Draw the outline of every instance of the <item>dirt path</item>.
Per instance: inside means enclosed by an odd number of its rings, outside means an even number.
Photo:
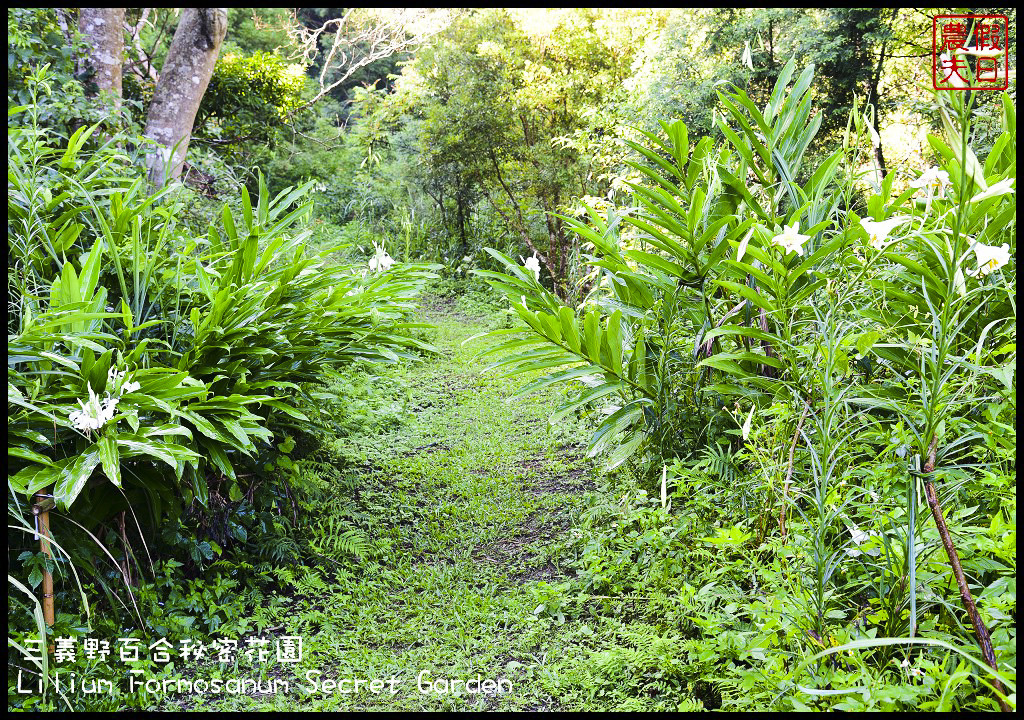
[[[485,363],[473,357],[491,340],[463,341],[488,329],[482,320],[436,311],[425,318],[438,327],[432,339],[442,354],[405,371],[409,390],[404,422],[375,437],[348,439],[366,453],[366,468],[353,493],[356,512],[364,515],[374,549],[365,561],[306,582],[284,621],[289,633],[304,637],[304,661],[287,678],[293,683],[288,696],[263,697],[258,708],[347,709],[378,708],[411,709],[546,709],[558,707],[564,677],[550,668],[555,659],[581,652],[574,635],[580,628],[560,620],[561,587],[572,573],[566,563],[565,542],[594,486],[582,435],[576,426],[547,430],[547,418],[557,404],[557,391],[509,403],[509,398],[524,381],[479,374]],[[366,688],[347,694],[323,690],[323,680],[382,680],[392,684],[379,695]],[[310,676],[320,683],[320,692],[310,692]],[[254,707],[236,699],[231,706]]]

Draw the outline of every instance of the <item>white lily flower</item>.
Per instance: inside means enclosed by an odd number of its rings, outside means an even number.
[[[998,269],[1008,263],[1010,258],[1009,250],[1009,246],[1005,243],[998,247],[977,243],[974,248],[976,255],[978,266],[977,274],[983,276],[994,270]]]
[[[875,129],[870,122],[866,124],[871,141],[872,147],[877,149],[880,145],[881,141],[878,133]]]
[[[538,258],[536,256],[532,256],[529,258],[524,258],[520,256],[525,268],[533,272],[537,281],[539,281],[541,269]]]
[[[1012,193],[1014,192],[1013,185],[1015,178],[1009,178],[998,182],[991,186],[986,190],[978,194],[971,198],[970,203],[976,203],[986,199]]]
[[[966,297],[967,292],[965,276],[962,267],[957,267],[954,276],[954,286],[955,290],[960,297]]]
[[[944,72],[949,71],[949,77],[943,76],[943,82],[949,82],[952,87],[958,89],[963,89],[967,88],[967,81],[957,71],[957,67],[950,55],[946,53],[940,54],[939,68]]]
[[[886,241],[890,233],[898,226],[907,222],[911,219],[906,216],[895,216],[887,220],[881,221],[875,221],[865,218],[861,219],[860,223],[869,236],[871,245],[874,249],[879,250],[883,249],[888,243]]]
[[[948,172],[937,167],[930,167],[919,177],[909,184],[911,187],[920,188],[926,188],[943,192],[946,186],[950,184],[950,178]]]
[[[811,237],[799,233],[799,221],[790,226],[784,226],[784,230],[782,234],[775,236],[772,240],[773,244],[783,247],[788,252],[795,252],[799,255],[803,255],[802,245]]]
[[[743,440],[747,440],[750,433],[754,411],[756,406],[752,406],[750,412],[747,417],[741,429],[742,436]]]

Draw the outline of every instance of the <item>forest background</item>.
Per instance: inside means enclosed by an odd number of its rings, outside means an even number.
[[[947,102],[931,88],[932,18],[943,9],[464,10],[230,9],[209,39],[198,25],[208,82],[173,134],[160,136],[161,81],[172,77],[175,31],[194,15],[174,9],[126,9],[119,28],[118,92],[110,93],[83,10],[11,8],[9,14],[9,283],[10,517],[32,539],[26,497],[51,487],[58,510],[76,510],[55,526],[74,548],[60,558],[63,604],[153,611],[158,626],[180,630],[187,616],[223,604],[196,626],[221,635],[260,602],[232,591],[249,580],[290,593],[311,588],[281,568],[326,552],[353,572],[386,554],[373,538],[384,517],[350,514],[307,528],[325,495],[323,436],[377,432],[397,389],[370,363],[414,361],[436,350],[412,312],[424,288],[461,308],[493,316],[484,328],[501,334],[530,328],[562,350],[599,347],[560,379],[578,381],[557,418],[590,406],[591,453],[621,476],[590,509],[596,523],[574,549],[576,583],[536,588],[537,621],[562,627],[573,592],[649,605],[580,684],[585,703],[721,707],[998,708],[1015,671],[1015,340],[1012,278],[996,300],[980,300],[959,266],[979,242],[1014,243],[1015,74],[1007,92],[964,92]],[[768,312],[727,274],[708,282],[730,244],[751,288],[776,236],[793,240],[819,210],[796,207],[794,179],[819,203],[841,157],[847,184],[828,211],[855,228],[947,209],[939,200],[913,205],[924,179],[944,167],[964,218],[952,235],[953,264],[924,241],[868,282],[900,307],[839,287],[850,267],[824,264],[832,247],[819,227],[813,259],[832,280],[779,289]],[[696,247],[693,272],[641,250],[625,259],[604,242],[658,232],[625,218],[679,214],[719,239],[717,249]],[[991,647],[980,649],[936,528],[925,529],[923,478],[950,460],[946,502]],[[56,562],[24,537],[9,544],[19,637],[21,644],[41,627],[33,596]],[[831,388],[831,373],[852,386],[886,386],[857,410],[835,389],[858,440],[830,447],[828,425],[803,402]],[[905,405],[932,377],[906,359],[930,343],[961,363],[921,397],[921,428]],[[794,329],[820,310],[843,327],[834,350],[803,343],[774,325],[788,312]],[[842,501],[820,480],[835,453],[855,464],[861,495]],[[788,558],[809,563],[796,598],[755,599],[759,586],[789,583]],[[495,362],[535,374],[564,367],[565,357],[514,354]],[[710,554],[680,548],[688,534],[729,557],[718,576],[690,575]],[[946,655],[895,655],[896,640],[928,635]],[[991,289],[1008,259],[978,257],[976,274]],[[961,314],[923,313],[935,296],[975,303]],[[790,498],[793,468],[818,482],[816,497]],[[103,415],[142,385],[135,417]],[[705,207],[701,218],[668,203],[658,186]],[[879,493],[892,525],[865,534]],[[1009,17],[1008,54],[1015,59],[1015,8],[970,9]],[[757,215],[725,229],[721,208],[743,206]],[[662,348],[657,391],[645,396],[655,346]],[[698,287],[707,313],[681,306],[683,290]],[[75,401],[99,426],[74,435]],[[723,305],[731,291],[748,299],[744,321]],[[56,631],[84,635],[80,616],[68,612]],[[696,499],[708,486],[727,498],[718,509]],[[792,673],[816,668],[800,701]],[[344,471],[344,495],[358,496],[359,473]],[[793,381],[795,396],[782,398],[766,379]],[[356,468],[366,457],[334,457],[329,464]],[[685,611],[665,600],[685,586]],[[848,557],[861,557],[859,571],[839,570]],[[74,567],[89,568],[85,585],[73,582]],[[774,182],[792,194],[766,201]],[[931,331],[918,314],[950,323]],[[756,219],[768,234],[742,237]],[[787,264],[792,280],[813,262]],[[835,660],[863,647],[868,659]],[[786,358],[779,336],[801,349]],[[763,126],[745,108],[766,108]],[[739,577],[753,563],[764,575]],[[746,345],[725,353],[725,339]]]
[[[810,151],[822,153],[841,139],[856,101],[880,138],[873,159],[882,174],[895,168],[898,188],[929,166],[928,130],[935,130],[930,85],[932,11],[913,9],[626,10],[609,12],[565,10],[400,13],[386,19],[338,9],[231,9],[223,47],[195,120],[186,184],[203,196],[231,197],[243,183],[255,194],[258,170],[267,177],[271,192],[313,180],[318,224],[325,235],[342,237],[363,250],[380,241],[396,257],[439,261],[458,276],[490,262],[482,246],[534,253],[562,293],[582,264],[560,214],[583,218],[583,202],[602,210],[620,198],[637,173],[626,165],[632,151],[622,141],[657,129],[659,120],[682,119],[694,136],[722,137],[715,124],[716,89],[735,82],[762,103],[790,57],[801,67],[815,64],[815,105],[825,122]],[[123,103],[117,120],[142,131],[157,76],[176,26],[177,10],[127,11]],[[81,80],[82,60],[71,61],[66,20],[61,31],[53,14],[13,10],[8,95],[26,103],[28,70],[46,61]],[[113,121],[106,113],[83,105],[88,83],[64,81],[65,101],[45,110],[43,119],[72,128],[89,118]],[[978,96],[978,142],[991,144],[997,134],[996,92]],[[340,27],[325,21],[346,18],[339,35],[355,45],[329,57]],[[359,35],[370,24],[388,27],[387,42]]]

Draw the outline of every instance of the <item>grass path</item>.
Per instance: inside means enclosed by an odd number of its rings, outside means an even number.
[[[547,430],[547,418],[556,405],[557,390],[521,401],[507,401],[521,383],[479,373],[484,363],[474,358],[487,340],[462,341],[487,329],[483,321],[436,309],[425,318],[437,326],[433,341],[442,354],[408,370],[410,420],[377,437],[357,439],[366,450],[368,471],[357,480],[354,505],[371,520],[368,535],[378,548],[369,561],[321,577],[295,579],[299,590],[282,612],[283,634],[301,634],[306,646],[302,665],[280,677],[291,680],[290,694],[231,700],[232,707],[294,709],[553,709],[565,706],[566,678],[559,668],[568,658],[576,662],[594,631],[580,622],[560,622],[556,605],[537,610],[558,593],[552,587],[569,576],[563,543],[595,487],[582,435],[576,428]],[[364,687],[359,693],[310,692],[309,671],[321,682],[326,679],[396,680],[378,695]],[[466,693],[465,681],[479,677],[502,683],[504,693],[482,685],[479,693]],[[461,685],[454,694],[437,680],[442,678]],[[435,683],[425,693],[419,680]],[[354,490],[338,490],[349,499]]]

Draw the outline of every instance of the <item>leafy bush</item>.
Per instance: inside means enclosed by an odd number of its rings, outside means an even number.
[[[272,139],[276,130],[281,127],[301,104],[301,95],[304,85],[304,68],[300,65],[290,65],[272,53],[258,52],[248,56],[228,53],[218,59],[197,117],[196,128],[202,128],[201,134],[232,144],[267,142]]]
[[[151,528],[193,506],[206,512],[252,500],[257,485],[287,494],[278,469],[288,464],[289,444],[270,440],[311,426],[301,407],[316,405],[321,378],[362,362],[390,362],[431,348],[409,332],[419,326],[405,319],[430,271],[405,264],[371,273],[349,265],[332,266],[304,252],[311,209],[306,187],[288,190],[271,199],[263,182],[255,205],[242,189],[240,220],[227,207],[205,237],[195,237],[178,223],[181,207],[174,185],[151,196],[116,135],[96,146],[96,127],[80,128],[65,143],[40,125],[33,105],[28,124],[9,130],[9,446],[11,499],[51,491],[59,508],[89,528],[127,510]]]
[[[1011,99],[1004,97],[1003,132],[983,163],[970,149],[970,106],[961,93],[937,98],[944,136],[929,138],[941,165],[894,194],[895,172],[877,180],[866,198],[855,197],[870,133],[864,118],[853,116],[846,145],[809,168],[803,158],[822,121],[811,107],[812,67],[797,76],[790,62],[762,110],[739,89],[720,91],[722,147],[705,138],[691,148],[683,123],[662,124],[666,139],[647,135],[649,145],[630,144],[646,161],[631,164],[646,180],[632,186],[634,207],[583,223],[566,219],[594,253],[588,256],[590,292],[580,309],[567,305],[541,286],[533,272],[494,250],[507,272],[479,272],[508,297],[522,325],[492,333],[504,341],[490,352],[507,375],[543,371],[522,393],[563,382],[580,389],[550,420],[599,403],[590,454],[608,450],[611,468],[633,457],[651,480],[661,474],[663,489],[698,471],[723,499],[719,543],[777,558],[789,568],[769,582],[783,605],[803,605],[803,632],[822,649],[879,637],[907,644],[937,642],[960,646],[967,639],[961,606],[974,606],[969,594],[957,593],[943,555],[967,560],[979,586],[1001,588],[1013,566],[990,540],[948,540],[942,508],[955,507],[948,522],[961,528],[982,507],[981,522],[1003,528],[1004,508],[1016,506],[1006,473],[997,482],[984,467],[1007,462],[1000,444],[1010,436],[1015,348],[1012,259],[1015,240],[1015,114]],[[594,586],[620,592],[656,581],[645,566],[671,567],[675,551],[664,519],[593,547],[584,564]],[[980,685],[994,674],[963,688],[956,702],[985,708],[993,702]],[[1012,658],[1011,630],[991,614],[999,656]],[[886,695],[881,705],[912,703],[930,692]],[[799,657],[814,645],[795,650],[789,670],[803,672]],[[925,496],[940,529],[929,526]],[[887,662],[893,651],[881,648],[874,658]],[[675,566],[695,568],[695,557]],[[1000,489],[985,498],[979,487]],[[848,700],[836,707],[864,708]],[[630,574],[613,570],[624,561]]]
[[[10,342],[12,431],[27,441],[10,451],[28,463],[14,474],[16,489],[29,494],[53,484],[59,506],[69,508],[80,496],[98,466],[114,486],[144,491],[154,509],[177,498],[207,502],[209,471],[231,480],[222,490],[236,501],[243,492],[233,466],[268,441],[274,432],[306,419],[294,406],[300,385],[357,359],[386,361],[426,346],[402,333],[408,326],[402,319],[426,273],[410,268],[364,277],[349,267],[328,268],[301,251],[308,232],[294,229],[309,216],[309,203],[300,204],[304,187],[271,200],[264,192],[254,208],[243,190],[243,217],[239,228],[229,210],[224,212],[222,230],[212,227],[207,239],[178,236],[171,208],[157,204],[166,194],[145,198],[143,179],[109,189],[86,189],[81,203],[66,207],[67,194],[50,201],[45,176],[56,173],[73,186],[96,163],[76,154],[88,132],[76,133],[65,153],[49,147],[29,132],[12,132],[14,182],[9,210],[28,232],[15,243],[17,326]],[[171,468],[176,479],[172,485],[151,472],[121,472],[121,461],[134,458],[144,466],[158,459]],[[91,198],[93,193],[110,197],[107,213]],[[58,434],[47,437],[40,430],[56,423]]]
[[[267,507],[294,502],[293,436],[314,428],[321,419],[303,412],[335,397],[322,381],[364,363],[394,362],[432,349],[412,332],[421,326],[408,320],[423,284],[434,275],[425,267],[399,264],[373,268],[327,263],[335,245],[313,256],[305,248],[311,235],[309,187],[289,188],[272,198],[261,176],[255,204],[243,187],[235,211],[225,205],[205,235],[195,235],[183,222],[189,192],[174,184],[152,195],[136,160],[123,150],[133,142],[117,133],[99,142],[98,126],[81,127],[66,139],[42,125],[38,103],[14,109],[8,137],[8,280],[9,516],[27,529],[25,499],[44,492],[56,500],[54,559],[27,550],[17,559],[33,588],[42,580],[42,569],[90,575],[89,593],[102,589],[111,607],[118,607],[117,583],[134,584],[141,566],[128,538],[135,535],[149,555],[153,540],[186,563],[186,572],[223,562],[223,543],[249,541],[257,556],[283,563],[298,550],[283,519]],[[139,627],[179,627],[181,618],[240,582],[240,577],[216,573],[214,586],[167,594],[166,583],[146,583],[123,609],[147,607],[152,621]],[[33,533],[12,543],[11,563]],[[231,617],[208,617],[210,633]],[[165,557],[164,571],[170,572],[182,562]],[[34,79],[37,92],[46,81],[45,69]],[[31,598],[31,589],[12,577],[12,583]],[[37,601],[23,609],[41,617]],[[27,633],[46,634],[42,624]]]

